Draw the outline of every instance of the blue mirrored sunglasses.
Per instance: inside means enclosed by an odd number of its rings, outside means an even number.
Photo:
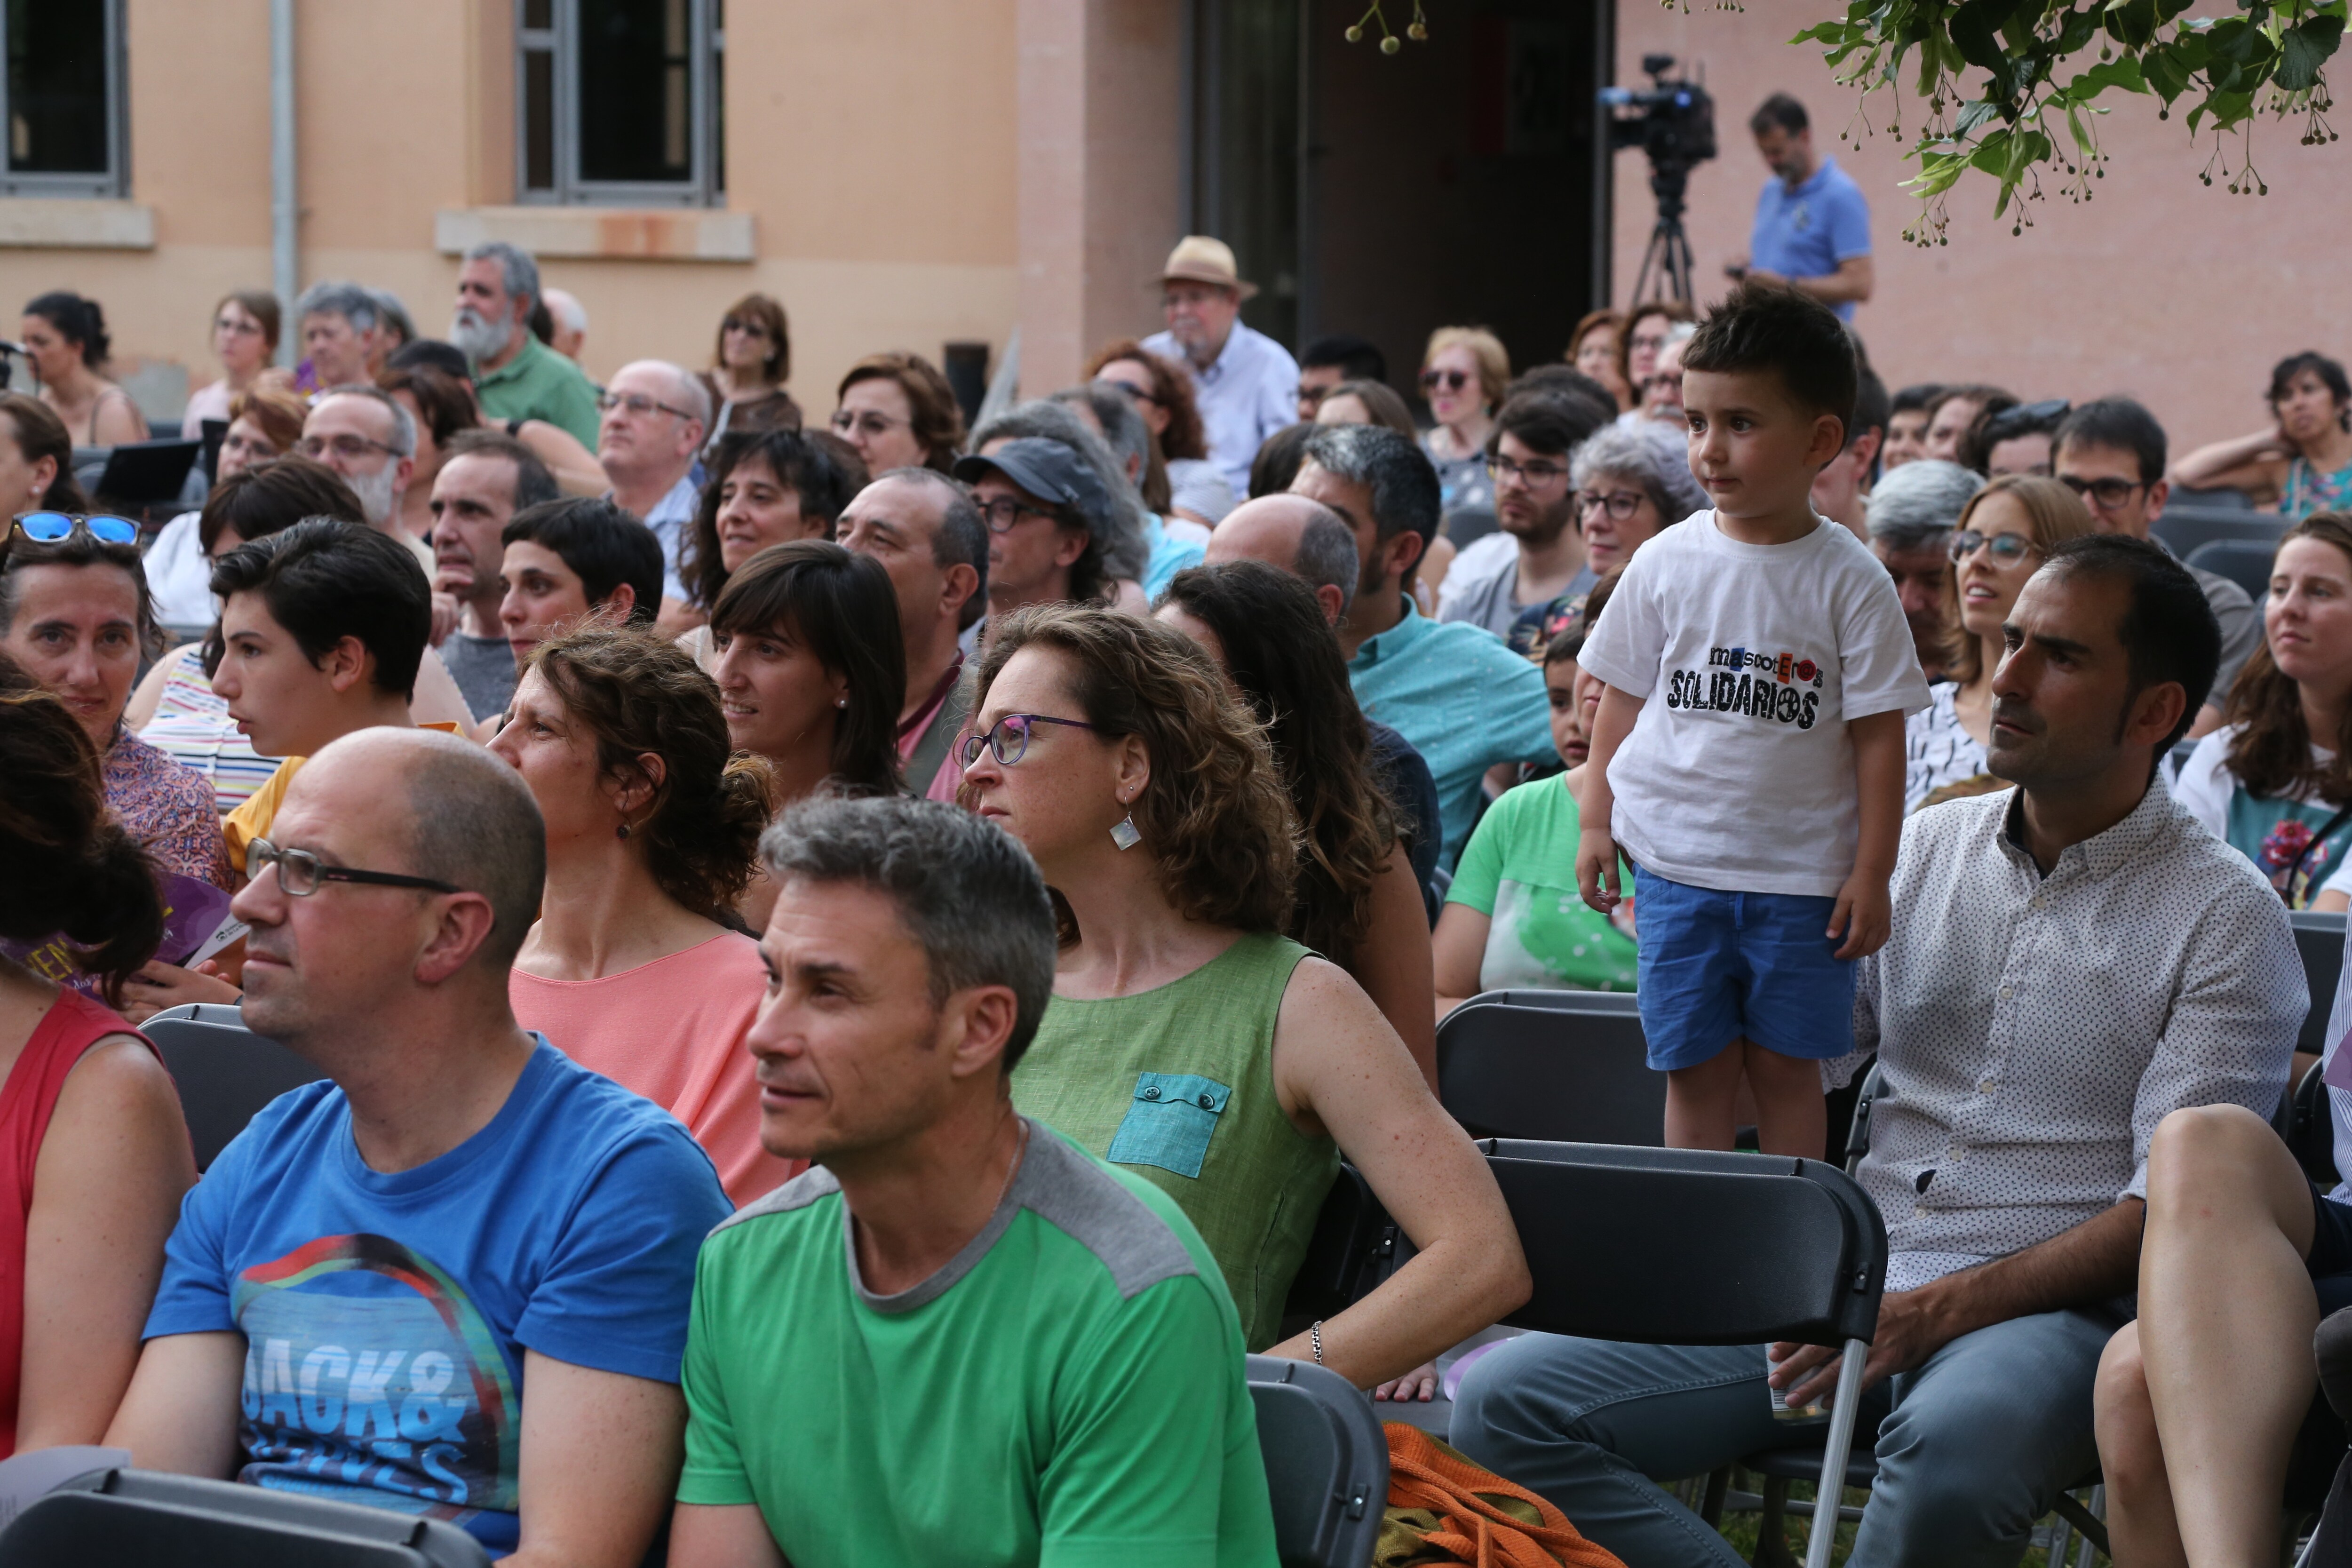
[[[78,526],[85,528],[95,537],[110,543],[136,544],[139,535],[138,525],[125,519],[105,515],[79,515],[44,510],[22,514],[16,519],[16,527],[28,538],[42,542],[56,542],[68,539]]]

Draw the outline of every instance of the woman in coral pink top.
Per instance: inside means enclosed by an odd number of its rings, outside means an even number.
[[[131,1379],[181,1197],[195,1179],[191,1146],[172,1079],[145,1040],[108,1006],[0,955],[0,1458],[31,1448],[100,1442]],[[95,979],[110,995],[154,952],[165,919],[150,858],[106,813],[99,754],[70,711],[0,655],[0,936],[17,952],[62,934],[83,951],[81,984]]]
[[[548,866],[541,911],[511,970],[510,994],[516,1017],[579,1063],[662,1105],[685,1123],[714,1163],[730,1196],[740,1205],[780,1184],[801,1168],[762,1149],[758,1081],[742,1041],[767,984],[755,941],[720,922],[747,884],[768,810],[768,770],[755,759],[732,759],[717,688],[687,654],[644,631],[591,626],[541,645],[520,677],[507,721],[489,745],[526,779],[546,821]]]

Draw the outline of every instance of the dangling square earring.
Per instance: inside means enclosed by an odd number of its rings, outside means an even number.
[[[1110,836],[1118,848],[1123,851],[1130,849],[1140,842],[1141,834],[1133,822],[1131,814],[1109,829]]]

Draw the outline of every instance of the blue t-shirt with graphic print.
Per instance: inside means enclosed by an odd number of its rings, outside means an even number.
[[[678,1380],[700,1239],[731,1211],[710,1163],[682,1125],[657,1106],[583,1068],[535,1035],[536,1047],[503,1107],[484,1128],[452,1151],[405,1173],[378,1173],[361,1160],[342,1090],[324,1080],[278,1098],[224,1151],[184,1201],[145,1337],[236,1330],[247,1338],[239,1438],[244,1482],[457,1521],[496,1553],[516,1547],[523,1351],[581,1366],[676,1384]]]

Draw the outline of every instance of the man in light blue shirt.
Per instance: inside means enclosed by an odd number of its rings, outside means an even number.
[[[1539,666],[1514,653],[1493,633],[1467,622],[1435,622],[1421,615],[1411,598],[1412,581],[1426,542],[1437,531],[1440,506],[1437,477],[1426,456],[1408,438],[1379,426],[1330,426],[1311,434],[1292,491],[1322,502],[1342,516],[1355,535],[1360,564],[1360,589],[1338,629],[1352,687],[1366,717],[1396,729],[1425,759],[1437,788],[1443,841],[1438,863],[1450,871],[1475,822],[1486,772],[1496,765],[1552,757],[1549,703]]]
[[[1748,259],[1726,268],[1732,277],[1793,285],[1829,304],[1843,321],[1852,321],[1855,304],[1869,298],[1874,287],[1867,202],[1857,184],[1831,158],[1815,156],[1805,107],[1787,93],[1775,93],[1756,110],[1749,122],[1759,152],[1774,174],[1759,194]]]
[[[1238,321],[1239,305],[1256,292],[1255,286],[1239,279],[1232,248],[1215,238],[1191,235],[1181,241],[1171,255],[1161,276],[1165,330],[1144,340],[1145,350],[1184,365],[1192,376],[1211,457],[1236,498],[1246,497],[1251,463],[1265,437],[1295,422],[1299,370],[1287,349]]]

